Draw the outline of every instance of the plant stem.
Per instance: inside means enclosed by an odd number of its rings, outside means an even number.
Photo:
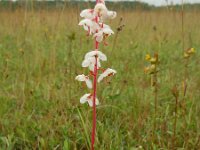
[[[177,120],[177,116],[178,102],[178,96],[176,96],[176,100],[175,109],[175,114],[174,127],[173,135],[172,142],[172,149],[175,149],[176,139],[176,132]]]
[[[154,82],[153,80],[154,84],[153,82],[154,88],[154,140],[155,138],[155,134],[157,126],[156,120],[157,116],[157,108],[158,98],[158,94],[157,79],[157,72],[155,72],[155,74],[153,76],[154,80],[153,78]]]
[[[97,65],[97,57],[96,55],[95,60],[94,72],[93,87],[93,121],[92,130],[91,145],[91,150],[94,150],[95,139],[96,125],[96,101],[97,85],[97,72],[98,74]],[[95,38],[95,47],[96,51],[98,51],[99,45],[99,44],[96,40]],[[96,17],[96,23],[98,23],[98,17]],[[98,1],[99,0],[96,0],[96,4]]]
[[[185,130],[186,128],[186,111],[185,102],[187,90],[188,84],[187,85],[188,73],[188,59],[185,59],[184,73],[183,86],[183,97],[182,102],[183,106],[182,104],[183,108],[182,107],[183,111],[183,115],[185,122]],[[182,0],[182,8],[181,12],[182,24],[182,46],[183,54],[185,50],[184,35],[185,37],[184,32],[184,0]]]

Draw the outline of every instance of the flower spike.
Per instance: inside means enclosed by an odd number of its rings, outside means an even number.
[[[84,75],[84,74],[76,76],[76,80],[83,82],[86,84],[88,88],[94,90],[90,93],[84,95],[80,98],[80,102],[81,104],[88,103],[90,107],[94,108],[93,109],[93,124],[91,142],[91,150],[94,150],[95,137],[96,123],[96,106],[99,105],[99,101],[97,98],[97,83],[98,83],[108,76],[112,76],[116,74],[116,70],[110,68],[106,69],[101,68],[101,62],[107,61],[107,56],[99,50],[99,44],[101,43],[105,45],[107,45],[105,41],[106,39],[114,33],[110,26],[105,24],[104,21],[110,20],[115,18],[117,14],[115,11],[111,11],[107,9],[106,5],[104,0],[96,0],[96,4],[94,8],[95,9],[86,9],[82,11],[81,10],[80,16],[84,19],[79,22],[79,26],[81,26],[87,31],[87,35],[92,37],[95,41],[95,48],[94,50],[87,53],[86,54],[82,63],[82,67],[87,68],[89,68],[89,75]],[[98,75],[98,70],[104,70],[102,74]],[[89,78],[89,77],[93,77],[93,83]]]

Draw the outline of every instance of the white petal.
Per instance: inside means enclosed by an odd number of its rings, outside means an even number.
[[[108,19],[112,19],[116,18],[117,14],[115,11],[107,11],[107,15]]]
[[[113,30],[109,28],[103,28],[103,33],[108,35],[111,36],[109,35],[114,34]]]
[[[99,51],[95,51],[97,50],[89,52],[85,55],[85,59],[87,59],[91,57],[93,57],[97,55],[100,60],[104,61],[108,60],[107,59],[106,55]]]
[[[90,64],[90,60],[86,59],[84,61],[83,59],[82,66],[83,67],[88,67]]]
[[[111,74],[113,74],[113,75],[117,73],[116,70],[108,68],[108,69],[105,70],[98,78],[98,82],[102,81],[104,78]]]
[[[82,75],[75,76],[77,77],[75,79],[79,81],[85,81],[86,77],[83,73]]]
[[[83,25],[84,30],[88,31],[89,29],[89,27],[85,25]]]
[[[85,80],[85,81],[88,88],[91,89],[92,89],[92,81],[88,79]]]
[[[93,101],[94,100],[90,99],[88,101],[89,106],[92,107],[93,107]]]
[[[96,105],[99,105],[99,101],[96,97],[96,103],[95,101]]]
[[[80,103],[83,104],[87,102],[88,101],[88,97],[92,94],[87,94],[83,95],[80,99]]]
[[[98,83],[103,80],[104,77],[102,73],[98,78]]]
[[[100,43],[101,42],[103,41],[103,36],[97,36],[96,39],[96,41]]]
[[[80,14],[80,16],[88,19],[93,19],[95,17],[91,9],[87,9],[83,10]]]
[[[93,29],[94,25],[94,22],[89,19],[84,19],[80,21],[79,24],[79,25],[84,27],[84,30],[88,31],[89,29]]]
[[[99,59],[103,61],[107,61],[107,56],[103,53],[100,51],[98,51],[98,55]]]
[[[95,57],[93,56],[97,55],[97,51],[91,51],[87,53],[86,52],[85,59],[87,59],[91,57]]]

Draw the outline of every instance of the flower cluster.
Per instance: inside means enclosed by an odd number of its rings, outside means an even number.
[[[159,59],[158,58],[158,54],[154,54],[153,58],[151,55],[147,54],[145,58],[146,60],[146,61],[150,62],[150,65],[146,67],[145,66],[144,72],[145,70],[145,73],[153,74],[157,72],[158,70]]]
[[[90,72],[89,75],[84,75],[84,74],[76,76],[76,80],[80,81],[85,83],[89,89],[93,89],[93,93],[88,93],[81,97],[80,99],[80,103],[84,103],[88,102],[89,106],[93,107],[94,101],[95,99],[95,104],[98,105],[99,101],[96,97],[96,84],[100,82],[105,78],[109,76],[113,76],[117,72],[113,69],[104,69],[100,66],[102,61],[107,61],[107,58],[105,54],[100,51],[98,47],[99,43],[103,43],[103,44],[107,45],[106,40],[106,38],[113,34],[115,34],[114,33],[110,26],[103,23],[105,22],[105,21],[113,19],[116,17],[116,12],[108,10],[106,7],[104,0],[98,0],[98,1],[95,6],[94,9],[86,9],[81,12],[80,15],[84,19],[80,21],[79,26],[83,26],[84,30],[86,30],[88,36],[92,36],[94,38],[96,45],[95,44],[95,49],[91,51],[86,54],[82,63],[82,67],[87,68],[89,68]],[[98,76],[98,71],[99,71],[103,72],[99,75]],[[91,78],[93,78],[93,83],[91,79]]]
[[[187,49],[184,53],[184,58],[187,59],[189,58],[196,52],[194,48],[191,48]]]

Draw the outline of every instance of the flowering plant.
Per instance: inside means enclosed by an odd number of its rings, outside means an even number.
[[[80,98],[80,103],[84,103],[88,102],[89,106],[93,107],[93,125],[92,134],[91,149],[93,150],[94,148],[95,137],[96,123],[96,105],[99,105],[99,100],[98,100],[96,95],[97,91],[97,82],[99,83],[100,82],[105,78],[112,75],[116,74],[116,70],[110,68],[106,69],[101,68],[101,61],[107,61],[107,58],[105,54],[100,51],[99,50],[99,44],[102,43],[107,46],[106,39],[114,33],[110,26],[105,24],[104,22],[108,20],[114,19],[116,17],[116,13],[117,12],[108,10],[105,4],[104,0],[96,0],[96,4],[94,8],[95,9],[87,9],[83,10],[80,14],[80,16],[84,18],[84,19],[80,21],[79,25],[84,27],[83,28],[87,31],[87,35],[93,37],[95,41],[95,46],[94,50],[91,51],[86,54],[82,63],[82,67],[88,67],[90,71],[89,75],[84,75],[84,74],[76,76],[76,80],[83,82],[85,82],[88,88],[93,90],[92,93],[88,93],[84,95]],[[98,71],[102,71],[103,72],[99,75],[98,76]],[[93,77],[93,82],[89,79]]]

